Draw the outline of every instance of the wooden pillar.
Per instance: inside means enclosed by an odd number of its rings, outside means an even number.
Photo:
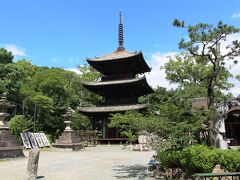
[[[102,121],[102,138],[106,138],[106,120],[105,117]]]

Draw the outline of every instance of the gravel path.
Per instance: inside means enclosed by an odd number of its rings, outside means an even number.
[[[95,147],[89,147],[77,152],[70,152],[48,151],[41,150],[40,155],[39,165],[38,172],[38,179],[55,180],[103,180],[126,179],[151,179],[148,175],[146,167],[149,160],[153,154],[153,151],[143,152],[130,151],[129,149],[123,149],[123,147],[118,145],[114,145],[108,146],[100,145]],[[26,174],[27,164],[28,158],[20,158],[21,159],[1,160],[0,163],[0,180],[26,180],[27,178]],[[26,157],[28,156],[28,151],[24,151]]]

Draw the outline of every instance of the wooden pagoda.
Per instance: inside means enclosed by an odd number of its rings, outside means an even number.
[[[147,105],[138,103],[138,97],[146,95],[154,92],[147,82],[143,73],[150,72],[150,68],[145,61],[142,52],[130,52],[126,51],[123,45],[123,27],[121,14],[120,12],[119,35],[119,46],[116,51],[106,55],[92,59],[87,58],[87,62],[94,68],[102,74],[101,80],[98,82],[87,82],[83,83],[83,86],[90,91],[104,97],[104,102],[98,106],[92,107],[80,107],[79,110],[82,114],[89,116],[92,120],[94,128],[101,129],[102,133],[102,140],[116,140],[121,139],[119,129],[113,128],[108,128],[107,124],[109,123],[109,115],[113,113],[123,113],[130,110],[141,110],[146,109]]]

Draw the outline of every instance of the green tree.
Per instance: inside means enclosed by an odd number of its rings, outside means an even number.
[[[0,64],[6,64],[13,63],[14,55],[13,57],[12,52],[5,50],[7,49],[1,48],[0,49]]]
[[[10,64],[0,64],[0,93],[6,92],[10,101],[14,101],[15,102],[20,89],[21,84],[20,79],[21,81],[21,74],[19,70],[13,63],[8,63]]]
[[[12,117],[8,123],[8,125],[12,133],[19,139],[20,139],[20,133],[23,132],[30,131],[33,127],[33,122],[30,120],[21,115],[17,115],[13,117]]]
[[[79,95],[81,99],[80,100],[80,106],[93,106],[102,102],[102,97],[96,94],[89,91],[81,85],[78,87],[80,88],[79,91],[80,94]],[[83,65],[85,66],[79,66],[80,74],[81,83],[82,82],[97,82],[101,76],[101,74],[92,67],[87,65]]]
[[[76,111],[73,115],[72,124],[72,128],[75,130],[87,130],[92,129],[92,125],[91,122],[88,117],[81,114],[77,112]]]
[[[183,53],[178,54],[174,57],[169,57],[169,62],[164,65],[163,69],[165,69],[166,77],[167,80],[172,83],[177,83],[179,90],[184,93],[188,98],[205,97],[207,96],[209,81],[206,75],[211,74],[212,70],[212,65],[205,61],[201,61],[201,57],[194,57],[190,54],[186,52],[181,52]],[[232,76],[229,71],[223,66],[219,71],[218,79],[215,84],[214,91],[215,95],[214,100],[218,102],[218,101],[223,100],[223,96],[222,91],[225,90],[230,90],[228,89],[234,86],[228,82],[228,78]]]
[[[55,136],[56,136],[64,129],[64,125],[62,116],[65,112],[66,108],[70,106],[74,108],[79,104],[80,98],[78,95],[79,86],[81,81],[79,76],[73,72],[72,72],[57,68],[38,68],[38,70],[28,81],[24,82],[21,88],[21,95],[24,101],[26,112],[30,117],[34,117],[35,130],[40,131],[44,131]]]
[[[214,109],[214,104],[216,100],[216,93],[229,88],[230,84],[227,83],[227,79],[230,77],[230,73],[228,71],[226,67],[226,62],[231,60],[234,65],[238,62],[234,58],[240,54],[240,42],[237,40],[232,41],[226,48],[226,53],[224,54],[220,52],[220,43],[226,41],[227,37],[232,34],[239,32],[239,28],[235,28],[235,27],[224,24],[220,21],[217,26],[202,23],[192,26],[186,26],[183,21],[174,20],[174,25],[181,28],[186,28],[188,32],[189,39],[187,40],[182,39],[179,44],[179,48],[184,50],[189,57],[185,60],[186,59],[178,56],[175,58],[177,62],[170,61],[170,63],[164,66],[166,67],[167,78],[172,82],[180,83],[182,86],[186,86],[186,82],[198,84],[206,90],[206,95],[208,99],[208,108],[210,111]],[[209,116],[207,122],[209,136],[208,137],[208,142],[210,146],[214,145],[214,140],[213,123]]]
[[[183,99],[179,96],[178,91],[172,90],[168,91],[164,88],[158,88],[155,92],[144,99],[142,99],[143,102],[146,101],[150,102],[150,106],[148,111],[143,114],[135,111],[129,111],[124,114],[116,114],[112,116],[111,120],[110,127],[117,127],[122,129],[123,134],[132,137],[138,133],[147,132],[157,138],[157,143],[154,148],[163,150],[170,149],[176,149],[185,147],[191,144],[197,143],[199,140],[199,132],[203,129],[202,125],[204,118],[201,111],[193,113],[189,113],[189,109],[191,109],[191,103],[187,99]]]
[[[221,54],[220,49],[220,43],[226,41],[227,37],[232,34],[239,32],[239,28],[232,26],[224,24],[220,21],[217,26],[215,26],[203,23],[200,23],[194,26],[189,25],[185,27],[184,22],[180,22],[179,20],[174,20],[174,25],[181,28],[186,28],[188,32],[189,40],[182,39],[179,44],[179,48],[185,50],[193,58],[197,65],[203,65],[207,66],[205,73],[201,75],[202,72],[198,73],[198,69],[190,69],[199,76],[198,79],[200,82],[205,81],[207,91],[208,103],[208,107],[211,108],[214,104],[215,87],[221,84],[220,81],[225,80],[229,77],[229,73],[226,69],[225,65],[227,61],[231,60],[234,64],[238,62],[233,58],[240,55],[240,43],[237,39],[233,41],[226,47],[227,51],[225,54]],[[186,79],[190,79],[187,76]]]

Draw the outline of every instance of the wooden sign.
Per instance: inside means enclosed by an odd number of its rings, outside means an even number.
[[[38,145],[35,138],[33,133],[31,132],[29,132],[27,133],[33,149],[33,147],[38,147]]]
[[[29,140],[28,136],[26,132],[22,132],[24,133],[20,133],[20,134],[24,147],[28,149],[31,148],[31,144]]]
[[[46,133],[39,133],[43,142],[44,146],[49,147],[50,145],[50,144],[45,134]]]
[[[44,147],[44,145],[42,141],[40,133],[34,133],[35,138],[39,147]]]

